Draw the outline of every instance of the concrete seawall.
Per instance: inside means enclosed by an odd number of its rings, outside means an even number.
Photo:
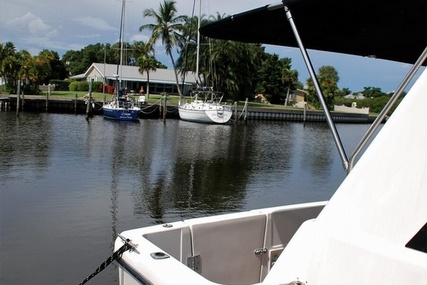
[[[322,111],[313,111],[307,110],[304,115],[304,110],[290,110],[263,108],[248,108],[245,118],[241,108],[238,108],[237,113],[239,120],[245,120],[285,121],[302,122],[327,122]],[[52,99],[46,100],[46,98],[41,96],[24,96],[20,101],[20,105],[19,112],[42,112],[57,113],[80,114],[86,114],[87,106],[85,100],[77,99]],[[375,118],[365,114],[357,114],[338,112],[332,112],[331,114],[334,121],[338,123],[371,123]],[[159,118],[163,117],[163,111],[161,106],[147,104],[142,107],[140,118]],[[0,98],[0,111],[16,111],[17,100],[16,96],[4,96]],[[167,106],[165,118],[178,119],[179,117],[177,106]],[[92,112],[95,115],[102,115],[102,102],[94,102]]]

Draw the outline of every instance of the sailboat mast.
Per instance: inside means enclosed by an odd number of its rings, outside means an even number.
[[[200,48],[200,32],[199,32],[201,21],[201,0],[199,2],[199,14],[198,18],[197,35],[197,39],[196,56],[196,80],[199,81],[199,66]]]
[[[122,0],[121,16],[120,25],[119,35],[120,47],[120,54],[119,63],[117,66],[117,73],[119,76],[119,82],[121,86],[122,74],[122,68],[121,68],[123,64],[123,55],[124,45],[123,38],[125,18],[125,10],[126,0]]]

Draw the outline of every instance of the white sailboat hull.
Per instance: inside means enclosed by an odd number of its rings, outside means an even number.
[[[232,116],[232,112],[231,107],[219,104],[205,103],[206,102],[199,103],[195,103],[186,103],[180,106],[179,107],[179,115],[182,120],[203,123],[208,123],[223,124],[228,123]]]

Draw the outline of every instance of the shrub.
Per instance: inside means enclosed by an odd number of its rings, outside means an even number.
[[[48,83],[56,85],[55,86],[55,90],[60,91],[68,91],[69,89],[69,87],[70,81],[67,80],[53,79]]]
[[[78,84],[78,91],[89,91],[89,82],[85,81],[79,81]]]
[[[69,91],[80,91],[78,90],[78,86],[79,82],[75,81],[72,81],[71,83],[70,81],[69,87]]]
[[[105,85],[105,86],[103,84],[99,85],[97,90],[99,91],[97,92],[103,92],[103,88],[105,87],[105,94],[106,93],[110,94],[114,94],[115,88],[114,86],[109,85]]]
[[[15,86],[10,85],[12,84],[7,84],[2,87],[2,92],[5,93],[12,94],[16,94],[17,90],[17,87]]]
[[[99,91],[101,87],[101,93],[102,91],[102,84],[103,86],[102,82],[98,81],[94,81],[96,82],[93,82],[92,89],[92,91]]]
[[[39,95],[41,94],[41,90],[38,88],[36,88],[31,85],[24,85],[22,86],[21,87],[21,91],[23,94],[32,95]]]

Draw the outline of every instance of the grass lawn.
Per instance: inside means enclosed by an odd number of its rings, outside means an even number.
[[[75,99],[77,96],[77,99],[84,99],[87,95],[88,92],[82,91],[52,91],[50,97],[60,99]],[[282,105],[269,104],[254,102],[249,102],[248,106],[252,108],[260,108],[283,109],[299,109],[294,107],[288,106],[286,107]],[[95,100],[101,102],[110,100],[112,96],[111,94],[97,92],[93,92],[92,95]],[[161,94],[151,94],[148,99],[146,97],[146,102],[150,104],[160,103],[162,96]],[[172,105],[178,105],[179,100],[179,96],[173,95],[169,95],[167,98],[167,104]],[[237,104],[242,107],[245,105],[245,101],[239,101]],[[234,102],[231,100],[227,100],[227,105],[232,105]],[[46,96],[45,92],[40,96]]]

